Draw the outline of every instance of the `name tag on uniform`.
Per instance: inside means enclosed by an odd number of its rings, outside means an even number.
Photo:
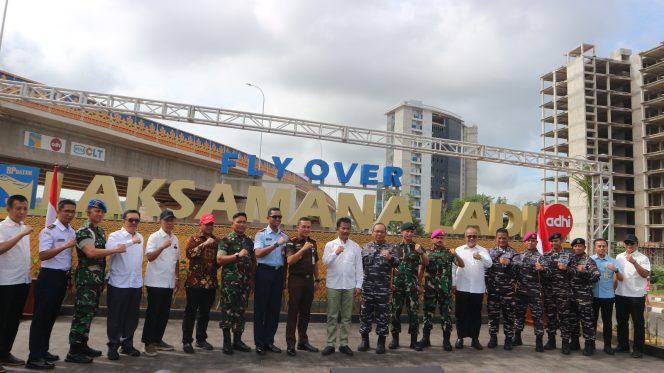
[[[266,237],[265,239],[266,243],[268,241],[272,241],[272,238],[270,237]]]
[[[57,242],[63,242],[66,240],[64,238],[60,238],[55,241]]]

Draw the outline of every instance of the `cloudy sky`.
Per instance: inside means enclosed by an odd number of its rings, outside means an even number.
[[[10,0],[0,58],[0,68],[49,85],[260,112],[261,98],[259,91],[244,84],[249,81],[261,87],[266,94],[265,111],[270,114],[384,130],[386,110],[403,100],[414,99],[460,114],[467,124],[478,125],[480,143],[526,150],[540,149],[539,76],[565,62],[565,53],[583,42],[595,44],[598,56],[606,56],[619,46],[639,53],[664,41],[661,23],[664,18],[664,1],[530,1],[373,1],[239,0],[235,1],[169,0],[60,1],[44,0]],[[504,196],[516,204],[539,199],[541,171],[482,163],[479,168],[479,193]],[[294,146],[292,139],[276,136],[264,137],[263,155],[294,156],[293,170],[299,172],[307,160],[319,156],[321,145],[315,140],[302,140]],[[330,161],[384,163],[384,151],[325,142],[322,146],[324,158]],[[180,125],[189,130],[253,153],[258,153],[258,133]]]

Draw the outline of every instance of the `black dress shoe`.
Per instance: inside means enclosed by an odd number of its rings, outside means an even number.
[[[608,346],[605,346],[603,350],[606,354],[610,355],[614,355],[615,353],[613,349],[611,348],[613,347],[611,347],[607,345]]]
[[[643,353],[640,351],[634,350],[631,355],[633,359],[634,358],[641,358],[643,357]]]
[[[477,350],[483,350],[483,348],[481,344],[478,339],[473,339],[471,343],[471,346]]]
[[[20,366],[25,364],[26,363],[24,360],[20,359],[17,358],[10,353],[5,357],[6,358],[0,359],[0,364],[6,365],[9,366]]]
[[[115,349],[109,349],[107,355],[109,360],[119,360],[120,358],[120,356],[117,350]]]
[[[48,362],[52,362],[60,360],[60,357],[57,355],[53,355],[49,352],[45,352],[47,353],[44,356],[44,360],[46,360]]]
[[[262,356],[266,354],[266,349],[262,346],[256,346],[255,350],[257,354]]]
[[[282,350],[273,344],[268,344],[267,347],[267,351],[274,353],[281,353],[282,351]]]
[[[297,345],[297,349],[300,350],[302,350],[310,352],[319,352],[319,349],[318,349],[307,342],[303,343],[301,343]]]
[[[322,351],[321,354],[324,356],[326,356],[334,353],[335,351],[334,347],[330,346],[326,346]]]
[[[294,347],[287,347],[287,352],[288,356],[296,356],[296,351]]]
[[[340,352],[344,353],[344,354],[349,356],[353,356],[353,351],[348,347],[350,346],[340,346],[339,349]]]
[[[139,357],[140,355],[140,351],[135,348],[132,346],[133,347],[124,348],[124,347],[120,349],[120,353],[126,355],[128,355],[134,357]]]
[[[31,360],[29,359],[25,365],[26,368],[31,369],[43,370],[50,369],[54,369],[55,365],[49,362],[44,359]]]
[[[630,350],[629,346],[626,347],[618,345],[614,350],[615,353],[629,353],[630,351]]]
[[[213,346],[209,343],[206,341],[196,341],[196,346],[203,349],[208,350],[213,350]]]
[[[463,339],[459,338],[459,340],[458,338],[455,344],[455,348],[458,349],[463,349],[464,345],[463,344]]]
[[[186,353],[191,354],[195,353],[195,351],[191,343],[184,343],[183,346],[183,351]]]

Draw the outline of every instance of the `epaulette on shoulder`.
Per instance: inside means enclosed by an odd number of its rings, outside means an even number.
[[[48,226],[47,225],[47,229],[53,229],[57,226],[54,224],[52,224]]]

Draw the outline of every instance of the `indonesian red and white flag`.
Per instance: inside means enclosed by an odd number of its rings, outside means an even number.
[[[542,254],[551,250],[551,246],[548,238],[549,234],[548,229],[545,223],[544,207],[545,207],[543,200],[540,204],[538,216],[538,242],[537,247],[538,251]]]
[[[49,202],[47,208],[45,223],[46,227],[54,223],[57,218],[57,209],[56,209],[58,202],[58,181],[57,166],[54,166],[52,180],[49,193]]]

